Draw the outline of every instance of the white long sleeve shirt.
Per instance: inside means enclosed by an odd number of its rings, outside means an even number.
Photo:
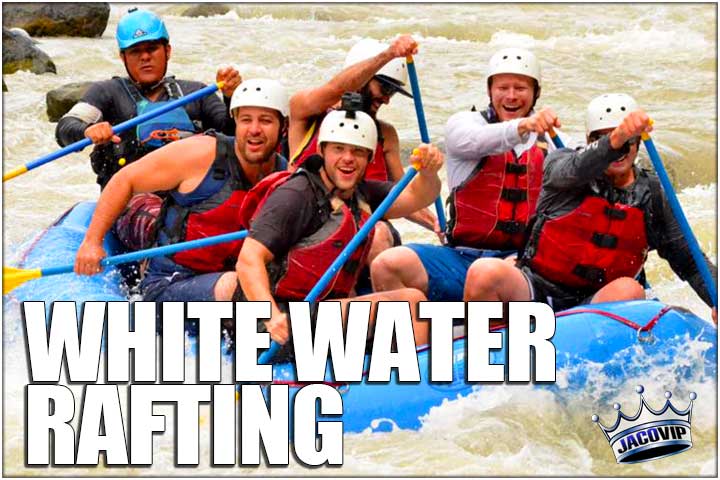
[[[486,156],[493,154],[498,154],[512,150],[519,156],[534,145],[537,140],[537,134],[533,132],[528,133],[522,136],[518,134],[518,125],[522,119],[517,119],[504,122],[489,124],[479,112],[466,111],[457,113],[450,117],[447,123],[445,132],[446,142],[448,182],[450,192],[467,179],[475,168],[479,160]],[[556,130],[565,145],[570,146],[568,137]],[[554,151],[555,147],[548,135],[548,151]]]

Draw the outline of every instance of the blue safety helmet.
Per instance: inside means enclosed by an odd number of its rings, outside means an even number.
[[[122,51],[132,46],[141,42],[157,40],[163,39],[169,42],[169,35],[164,23],[159,17],[150,11],[133,8],[119,21],[116,33],[116,37],[120,51]]]

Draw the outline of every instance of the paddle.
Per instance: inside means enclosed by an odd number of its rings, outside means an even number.
[[[408,55],[406,60],[411,87],[413,95],[414,104],[420,132],[421,140],[424,143],[430,143],[430,139],[425,118],[419,86],[417,74],[412,55]],[[443,233],[446,229],[446,219],[444,209],[441,198],[439,196],[435,201],[435,206],[440,228]]]
[[[158,247],[104,258],[100,263],[103,266],[122,264],[138,260],[173,254],[179,252],[218,244],[230,241],[244,239],[247,235],[247,230],[240,231]],[[74,267],[73,263],[68,265],[45,268],[27,269],[20,269],[9,267],[3,267],[3,296],[25,282],[42,277],[73,272]]]
[[[669,204],[685,238],[687,242],[696,265],[704,281],[707,290],[711,298],[714,307],[717,307],[717,292],[715,282],[709,269],[695,237],[678,200],[669,177],[664,167],[661,159],[649,134],[644,132],[641,137],[661,183],[663,189]]]
[[[564,143],[562,141],[555,131],[555,130],[551,128],[548,132],[551,139],[556,148],[560,149],[565,147]]]
[[[114,134],[118,134],[165,113],[204,97],[215,92],[223,86],[223,82],[219,82],[205,87],[148,112],[114,126],[112,130]],[[39,158],[14,169],[3,175],[3,182],[18,176],[52,161],[63,157],[70,153],[80,151],[93,143],[90,139],[85,138],[52,153]]]
[[[386,197],[355,236],[348,244],[331,265],[304,299],[307,302],[315,302],[330,282],[357,248],[366,238],[375,225],[384,215],[405,188],[418,172],[418,167],[413,165],[397,183],[393,187]],[[259,356],[258,364],[262,364],[267,363],[272,360],[280,348],[279,344],[273,341],[268,349]]]

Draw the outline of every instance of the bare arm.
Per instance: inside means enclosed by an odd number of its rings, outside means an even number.
[[[396,129],[388,123],[383,121],[379,121],[384,141],[384,153],[388,172],[389,180],[396,182],[405,174],[400,157],[400,144],[398,135]],[[407,219],[429,230],[434,231],[437,219],[428,208],[424,208],[409,215]]]
[[[325,112],[339,101],[344,93],[350,91],[357,91],[370,81],[377,71],[394,58],[401,57],[416,53],[418,44],[408,35],[402,35],[393,42],[391,46],[374,57],[349,66],[336,75],[325,84],[320,86],[299,91],[290,98],[290,113],[289,134],[290,152],[295,151],[302,140],[307,130],[307,123],[309,119]]]
[[[396,182],[404,175],[404,171],[400,157],[400,146],[399,137],[395,128],[395,127],[384,121],[379,121],[380,126],[383,139],[383,147],[389,180]]]
[[[213,160],[215,151],[215,139],[211,137],[197,136],[174,142],[153,152],[125,167],[112,177],[101,194],[90,224],[76,256],[75,271],[81,274],[93,274],[100,271],[99,261],[106,256],[101,244],[105,235],[122,212],[133,194],[187,188],[199,184]]]
[[[266,326],[273,340],[283,344],[289,339],[289,328],[286,315],[281,312],[271,292],[269,276],[266,265],[274,259],[273,253],[261,243],[252,238],[247,238],[244,243],[239,255],[236,265],[236,273],[245,297],[248,301],[270,301],[272,318],[266,322]]]
[[[440,192],[441,182],[438,176],[438,170],[442,167],[444,158],[442,152],[433,145],[421,144],[418,148],[417,154],[413,153],[410,158],[411,163],[420,165],[419,173],[397,199],[386,213],[385,218],[398,218],[407,216],[431,204]]]

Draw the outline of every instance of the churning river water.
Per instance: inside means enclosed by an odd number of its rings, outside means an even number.
[[[715,4],[357,4],[234,4],[229,14],[207,18],[180,17],[187,4],[149,4],[145,7],[164,16],[174,49],[169,72],[181,78],[212,82],[218,66],[233,63],[245,78],[270,77],[282,81],[291,92],[324,82],[340,70],[347,49],[364,36],[388,41],[400,33],[412,33],[421,45],[416,61],[429,130],[433,141],[444,145],[444,123],[455,112],[486,105],[485,67],[494,50],[517,45],[534,50],[543,67],[543,91],[538,105],[554,107],[563,124],[563,130],[579,141],[584,138],[584,109],[591,98],[606,92],[630,93],[655,120],[654,139],[701,247],[717,262],[717,9]],[[576,476],[717,475],[716,379],[698,374],[681,382],[668,372],[656,371],[654,390],[646,387],[646,398],[661,400],[664,389],[673,391],[682,409],[689,390],[699,394],[693,415],[693,448],[681,456],[629,466],[616,464],[602,435],[589,418],[592,412],[611,419],[613,401],[636,406],[633,387],[644,378],[595,379],[593,388],[580,394],[564,395],[525,386],[501,386],[484,389],[469,397],[450,401],[429,413],[421,430],[347,435],[345,442],[345,465],[340,469],[308,469],[293,461],[288,469],[225,469],[208,467],[208,441],[203,444],[199,469],[174,468],[173,440],[170,434],[155,438],[155,463],[150,469],[71,468],[53,471],[57,475],[437,475],[553,475]],[[45,111],[45,93],[65,83],[101,79],[125,73],[117,55],[114,33],[118,19],[131,5],[113,4],[109,24],[102,38],[39,38],[39,46],[53,58],[59,73],[42,75],[20,72],[3,77],[10,91],[3,94],[3,168],[7,170],[58,148]],[[32,238],[75,202],[97,198],[98,191],[85,151],[59,160],[3,184],[3,225],[4,265],[11,265]],[[24,467],[24,385],[28,382],[26,357],[17,304],[4,301],[4,473],[11,475],[49,474],[49,470]],[[647,269],[655,294],[667,303],[683,305],[709,321],[710,311],[687,285],[676,278],[665,262],[652,253]],[[412,101],[398,95],[378,116],[396,125],[405,153],[420,141]],[[436,242],[432,234],[406,222],[398,222],[405,241]],[[697,348],[690,342],[685,360],[691,363]]]

